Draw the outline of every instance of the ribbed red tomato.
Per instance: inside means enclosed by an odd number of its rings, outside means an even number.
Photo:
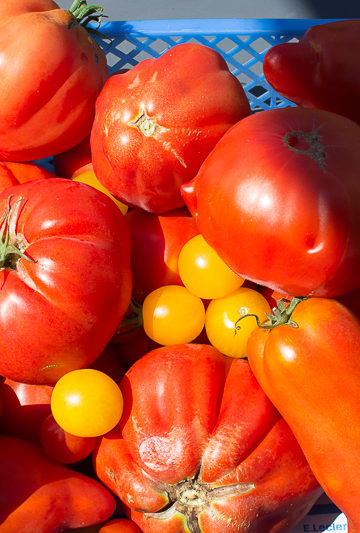
[[[230,71],[223,57],[210,47],[193,43],[186,43],[173,46],[158,58],[143,60],[127,72],[111,76],[107,81],[96,102],[95,118],[90,137],[93,168],[98,179],[111,193],[127,205],[136,206],[151,212],[162,213],[184,205],[179,189],[181,184],[195,176],[202,162],[228,128],[250,113],[250,105],[240,82]]]
[[[0,160],[26,161],[44,158],[66,150],[73,146],[89,135],[94,116],[95,100],[109,74],[105,55],[76,17],[82,12],[86,19],[86,2],[82,2],[82,9],[70,11],[61,8],[52,0],[7,0],[0,3],[0,47],[1,51],[0,74],[0,93],[1,103],[0,126]]]
[[[159,348],[148,353],[131,367],[121,382],[125,410],[119,427],[102,437],[94,454],[94,462],[97,474],[101,481],[119,496],[127,507],[127,512],[145,533],[243,533],[286,532],[304,516],[322,492],[312,473],[292,432],[260,388],[246,360],[227,358],[210,345],[188,344]]]
[[[121,321],[129,304],[131,295],[130,238],[124,216],[112,200],[92,187],[65,179],[54,178],[33,181],[6,189],[0,195],[1,226],[0,255],[0,374],[20,382],[53,384],[66,372],[89,365],[100,355]]]

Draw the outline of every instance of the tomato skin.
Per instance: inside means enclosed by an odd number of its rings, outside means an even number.
[[[352,51],[360,48],[360,20],[347,20],[320,24],[309,28],[297,43],[281,43],[270,48],[264,56],[263,67],[265,78],[276,91],[297,104],[303,106],[328,110],[345,116],[360,123],[360,112],[354,103],[360,90],[360,77],[357,61],[354,57]]]
[[[360,127],[350,120],[326,111],[301,108],[284,108],[257,113],[245,118],[224,135],[202,166],[196,178],[182,188],[184,198],[195,219],[200,232],[230,268],[243,277],[286,294],[298,296],[311,295],[333,297],[360,287],[360,235],[358,229],[360,222],[360,184],[357,170],[360,166]]]
[[[227,358],[210,345],[188,344],[160,348],[150,352],[136,362],[128,371],[121,383],[125,410],[119,426],[100,439],[93,455],[96,472],[101,481],[119,496],[129,509],[129,515],[145,533],[185,533],[186,511],[169,513],[171,506],[180,505],[182,488],[193,488],[196,493],[203,488],[239,483],[244,492],[225,496],[213,501],[198,513],[193,507],[192,530],[213,533],[236,531],[249,531],[249,523],[253,533],[268,531],[288,531],[307,511],[322,492],[314,478],[291,432],[260,388],[245,360]],[[163,507],[167,508],[167,515],[160,514]],[[254,488],[249,490],[248,483],[254,483]]]
[[[12,195],[11,202],[20,197],[25,198],[18,204],[21,208],[17,218],[17,234],[23,235],[28,245],[24,254],[33,261],[21,258],[14,264],[0,270],[0,321],[2,333],[0,343],[0,375],[22,382],[52,385],[63,375],[69,371],[90,365],[102,351],[113,335],[129,304],[131,295],[130,240],[126,223],[119,209],[108,197],[91,187],[64,179],[38,180],[6,189],[0,196],[0,210],[3,211],[6,199]]]
[[[89,135],[79,143],[68,150],[59,154],[55,154],[53,161],[56,175],[60,177],[72,179],[85,172],[92,171],[93,169],[91,160],[90,135]]]
[[[2,159],[13,161],[27,161],[44,158],[66,150],[75,145],[90,134],[94,115],[95,101],[108,75],[108,70],[105,55],[88,33],[85,28],[79,25],[69,11],[62,9],[52,0],[23,1],[9,0],[0,7],[0,27],[2,58],[0,69],[0,79],[7,81],[0,84],[0,93],[2,104],[2,111],[0,119],[0,150]]]
[[[205,319],[205,329],[210,343],[222,353],[230,357],[246,357],[246,348],[247,340],[252,330],[257,327],[256,317],[252,316],[245,318],[247,314],[256,315],[261,322],[267,320],[267,314],[271,311],[269,303],[264,296],[257,291],[246,287],[242,287],[221,298],[212,300],[207,307]]]
[[[5,161],[0,163],[0,192],[8,187],[36,179],[49,178],[55,177],[55,174],[41,166],[31,162],[9,162]]]
[[[98,533],[142,533],[140,528],[132,521],[128,519],[122,518],[113,519],[103,524]]]
[[[21,439],[0,435],[0,487],[1,499],[0,516],[1,532],[6,533],[18,531],[25,533],[32,533],[36,531],[47,533],[96,524],[110,518],[115,509],[115,502],[113,496],[97,481],[91,478],[52,461],[45,456],[38,445]]]
[[[129,228],[131,243],[131,266],[133,278],[133,291],[138,300],[143,300],[148,293],[164,285],[182,285],[178,269],[178,256],[184,244],[198,233],[194,220],[186,207],[182,207],[168,212],[161,215],[150,213],[138,208],[131,209],[125,216]]]
[[[148,294],[144,301],[142,310],[144,331],[153,341],[163,345],[186,343],[194,341],[201,333],[204,327],[205,319],[205,307],[203,301],[197,296],[191,293],[187,288],[182,285],[166,285]]]
[[[54,386],[51,398],[51,410],[54,418],[61,428],[75,436],[84,437],[97,437],[106,433],[118,424],[123,411],[123,398],[117,383],[105,373],[92,368],[84,368],[69,372],[61,377]]]
[[[79,462],[87,457],[92,453],[97,441],[96,437],[79,437],[71,434],[65,431],[58,425],[53,416],[50,413],[42,422],[40,430],[40,440],[41,448],[48,457],[54,461],[63,464],[69,464]]]
[[[121,362],[128,368],[134,364],[140,358],[151,350],[160,347],[160,345],[151,340],[146,334],[143,328],[139,328],[134,335],[128,338],[122,342],[117,342],[113,345],[117,355]]]
[[[360,376],[360,322],[348,309],[336,300],[319,298],[310,298],[298,304],[291,317],[299,327],[279,326],[270,331],[258,328],[250,337],[248,343],[248,359],[251,367],[262,388],[289,425],[298,441],[316,477],[329,497],[347,515],[350,531],[358,531],[360,527],[358,508],[355,502],[359,501],[360,487],[355,450],[360,447],[360,405],[357,399]]]
[[[202,162],[228,128],[250,113],[250,106],[241,84],[235,76],[231,74],[223,57],[212,49],[200,44],[187,43],[174,46],[157,58],[142,61],[127,72],[110,76],[96,101],[95,117],[90,138],[93,168],[100,182],[116,197],[129,206],[138,207],[150,212],[161,213],[184,206],[179,189],[181,184],[195,176]]]
[[[0,429],[1,433],[37,442],[39,442],[40,434],[40,428],[43,421],[51,412],[50,405],[51,395],[53,387],[46,385],[41,385],[21,383],[10,379],[5,379],[0,385],[0,396],[2,404],[2,414],[0,418]]]

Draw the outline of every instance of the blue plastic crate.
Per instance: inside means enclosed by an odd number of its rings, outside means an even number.
[[[189,42],[201,43],[218,51],[225,59],[232,73],[237,76],[244,88],[253,111],[294,105],[271,88],[264,78],[262,67],[263,59],[267,50],[274,45],[280,43],[297,41],[310,26],[327,22],[333,19],[184,19],[178,20],[115,21],[103,23],[100,30],[112,40],[111,46],[107,40],[97,39],[106,53],[110,72],[132,67],[144,59],[157,57],[174,45]]]

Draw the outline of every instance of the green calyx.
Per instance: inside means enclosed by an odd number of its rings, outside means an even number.
[[[16,228],[20,205],[24,198],[17,198],[10,207],[11,195],[6,199],[4,211],[0,219],[0,269],[8,268],[13,270],[16,269],[16,264],[19,258],[23,258],[33,263],[33,260],[28,257],[24,253],[28,245],[27,241],[23,235],[16,232]]]
[[[86,0],[74,0],[74,1],[69,10],[72,16],[76,19],[77,23],[87,28],[88,23],[92,21],[96,22],[100,25],[103,14],[103,8],[100,6],[94,4],[88,5]]]
[[[103,33],[98,30],[100,26],[102,18],[107,16],[103,14],[103,7],[99,6],[95,4],[88,5],[86,0],[74,0],[74,1],[69,10],[69,12],[72,16],[72,20],[79,25],[85,28],[89,34],[95,35],[99,37],[112,43],[112,39]],[[88,27],[89,22],[97,22],[97,28]],[[72,24],[68,27],[70,28]]]
[[[273,308],[273,314],[265,314],[269,318],[265,322],[261,323],[258,316],[254,314],[248,314],[241,317],[235,322],[235,335],[237,330],[241,328],[239,322],[245,318],[251,316],[255,318],[257,322],[258,327],[262,329],[272,330],[276,327],[281,325],[285,325],[296,328],[299,326],[295,321],[291,319],[293,312],[299,303],[308,297],[294,297],[291,301],[285,298],[277,299],[277,307]]]

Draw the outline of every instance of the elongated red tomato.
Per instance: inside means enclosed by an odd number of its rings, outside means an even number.
[[[360,113],[358,105],[354,105],[360,90],[360,65],[358,56],[352,52],[360,47],[360,20],[341,20],[328,22],[310,27],[298,42],[280,43],[270,48],[264,56],[263,67],[265,78],[276,91],[297,104],[303,106],[328,110],[345,116],[360,124]]]
[[[47,458],[38,445],[18,438],[0,435],[0,491],[1,495],[0,518],[0,530],[4,533],[20,532],[25,533],[53,533],[97,524],[111,517],[115,509],[115,502],[113,496],[96,480],[70,469]]]
[[[202,235],[234,272],[246,278],[289,295],[335,296],[360,287],[360,181],[358,175],[360,164],[360,126],[345,117],[321,110],[300,108],[286,108],[266,111],[246,117],[224,135],[202,166],[196,178],[182,188],[183,195]]]
[[[357,503],[360,498],[360,483],[358,453],[360,446],[360,410],[359,393],[360,371],[360,321],[343,305],[334,299],[310,298],[297,304],[293,310],[290,306],[283,310],[290,311],[286,321],[272,329],[257,328],[250,336],[247,347],[249,363],[262,388],[292,429],[318,481],[332,500],[345,514],[348,520],[349,533],[358,533],[360,529],[359,509]]]
[[[72,370],[90,365],[100,354],[114,333],[129,304],[131,293],[130,238],[124,217],[112,200],[92,187],[65,179],[54,178],[38,180],[6,189],[0,196],[1,227],[0,256],[0,374],[20,382],[53,384],[64,374]]]
[[[125,502],[129,515],[145,533],[243,533],[286,532],[303,517],[322,492],[312,473],[291,431],[259,386],[246,360],[227,358],[210,345],[188,344],[160,348],[148,353],[131,367],[121,382],[125,410],[119,427],[102,437],[94,454],[94,463],[98,477]]]
[[[250,113],[250,105],[240,82],[230,71],[223,57],[213,49],[200,44],[188,43],[174,46],[156,59],[143,60],[127,72],[111,76],[107,81],[96,102],[95,118],[90,138],[93,168],[98,179],[111,193],[127,205],[136,206],[151,212],[162,213],[184,205],[179,189],[181,184],[195,176],[202,162],[228,128]]]
[[[0,156],[1,160],[26,161],[44,158],[66,150],[80,142],[89,135],[94,116],[95,101],[108,75],[108,70],[105,55],[76,17],[81,10],[72,12],[61,8],[52,0],[7,0],[0,5],[0,96],[2,105],[0,119]],[[85,1],[81,11],[86,12]]]

